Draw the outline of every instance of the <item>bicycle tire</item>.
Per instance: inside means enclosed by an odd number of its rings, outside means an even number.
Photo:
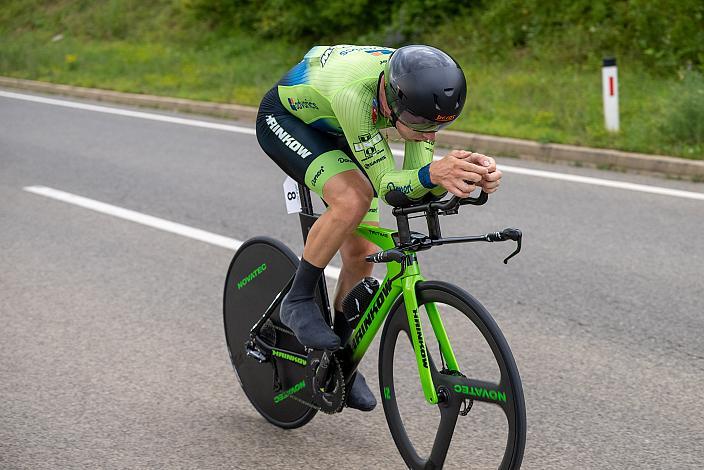
[[[318,411],[292,399],[275,400],[282,392],[290,389],[305,378],[305,368],[278,358],[271,358],[276,367],[281,386],[275,391],[274,384],[274,369],[269,362],[261,363],[245,354],[245,343],[250,339],[250,331],[296,271],[299,261],[295,254],[285,245],[279,241],[268,237],[255,237],[244,242],[232,259],[226,278],[223,303],[223,320],[228,351],[235,374],[245,394],[254,407],[267,421],[281,428],[290,429],[306,425]],[[274,346],[305,355],[304,347],[291,335],[270,327],[275,342]],[[278,306],[270,320],[274,324],[280,326]]]
[[[475,334],[484,338],[488,346],[487,357],[493,356],[501,379],[495,386],[506,392],[506,402],[499,405],[506,417],[506,445],[500,461],[489,463],[493,467],[496,462],[500,470],[519,469],[523,458],[526,436],[526,411],[521,381],[513,355],[499,327],[485,308],[467,292],[451,284],[437,281],[419,282],[416,287],[419,306],[431,303],[448,306],[462,314],[457,316],[465,322],[462,315],[471,321],[476,329]],[[449,393],[450,399],[437,406],[440,411],[440,422],[428,457],[421,456],[409,437],[399,410],[394,371],[398,369],[398,375],[402,375],[400,359],[395,360],[397,344],[403,346],[398,339],[404,337],[400,332],[405,332],[405,341],[410,346],[410,328],[403,301],[399,298],[385,324],[380,343],[379,372],[382,402],[388,425],[396,446],[408,467],[414,469],[434,469],[443,467],[453,435],[460,408],[456,401],[467,397],[451,389]],[[447,380],[449,372],[440,373],[437,368],[431,351],[427,349],[434,384],[439,392],[441,381]],[[427,316],[423,316],[426,345],[432,332]],[[419,382],[414,353],[412,364],[415,382]],[[451,333],[456,336],[460,330],[466,336],[471,331],[456,329]],[[451,462],[464,468],[468,468],[468,462]],[[483,398],[474,398],[474,405],[480,400],[487,401]],[[450,410],[450,403],[456,404],[454,411]],[[475,383],[490,384],[476,379]],[[412,425],[411,432],[420,428]],[[408,392],[401,390],[402,395],[408,396]],[[453,350],[458,348],[453,341]],[[407,359],[404,368],[409,368]],[[499,446],[496,453],[502,453]]]

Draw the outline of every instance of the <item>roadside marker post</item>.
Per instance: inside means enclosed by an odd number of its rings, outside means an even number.
[[[619,132],[619,113],[618,90],[618,76],[616,62],[616,58],[606,58],[603,60],[602,75],[603,103],[604,110],[605,126],[609,132]]]

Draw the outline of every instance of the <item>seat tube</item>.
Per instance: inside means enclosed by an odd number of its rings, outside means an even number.
[[[420,274],[407,276],[403,280],[403,292],[404,302],[410,329],[410,335],[416,357],[419,374],[424,395],[427,401],[432,404],[438,404],[438,398],[432,378],[429,357],[424,338],[415,288],[416,283],[421,280]]]

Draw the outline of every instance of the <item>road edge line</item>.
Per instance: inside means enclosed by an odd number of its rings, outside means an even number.
[[[438,134],[437,142],[442,145],[466,148],[480,152],[529,160],[579,162],[594,166],[684,177],[690,179],[704,178],[704,161],[679,158],[669,156],[634,153],[617,150],[593,148],[562,144],[542,143],[528,140],[452,131],[443,131]],[[125,105],[147,107],[176,112],[183,112],[239,120],[252,123],[256,119],[257,108],[241,105],[209,102],[142,94],[120,92],[0,76],[0,86],[30,91],[48,93]]]

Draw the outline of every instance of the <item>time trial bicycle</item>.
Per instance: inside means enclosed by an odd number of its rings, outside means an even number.
[[[439,216],[457,214],[460,206],[485,204],[489,196],[483,192],[477,197],[414,202],[394,190],[388,196],[397,225],[396,230],[361,224],[355,232],[378,246],[381,251],[366,258],[369,262],[386,264],[387,273],[380,285],[374,278],[365,278],[343,299],[345,318],[333,321],[324,275],[317,288],[316,298],[325,319],[344,342],[337,352],[305,348],[279,320],[280,301],[290,288],[299,260],[286,245],[269,237],[255,237],[244,242],[233,257],[226,278],[224,297],[224,326],[229,355],[240,385],[253,406],[267,421],[281,428],[295,428],[307,424],[318,411],[335,414],[344,410],[346,393],[355,377],[357,368],[383,324],[378,361],[381,400],[390,432],[407,467],[414,469],[441,469],[445,464],[458,420],[466,420],[472,409],[479,419],[471,424],[471,434],[455,436],[455,447],[475,449],[471,462],[452,462],[463,467],[515,469],[521,466],[526,438],[526,408],[518,369],[507,341],[489,312],[468,292],[448,282],[424,280],[420,270],[417,253],[444,244],[514,240],[517,248],[504,262],[521,251],[521,230],[511,228],[478,236],[442,237]],[[301,198],[300,220],[304,239],[316,219],[308,188],[299,184],[297,194],[288,193],[288,198]],[[426,217],[428,234],[410,230],[409,218]],[[500,410],[490,423],[479,409]],[[436,410],[427,420],[415,422],[416,415],[427,414],[428,407]],[[492,435],[487,444],[475,445],[483,434]]]

